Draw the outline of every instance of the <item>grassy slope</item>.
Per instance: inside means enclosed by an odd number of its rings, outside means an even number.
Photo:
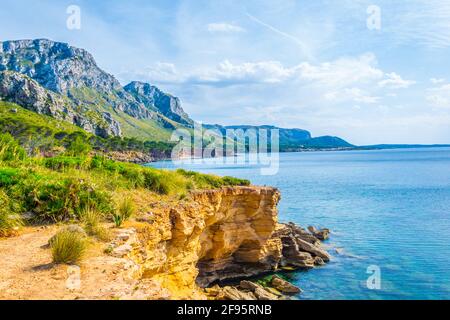
[[[0,128],[2,133],[9,132],[15,136],[24,137],[33,137],[36,135],[44,137],[60,132],[72,133],[77,132],[85,132],[81,128],[64,121],[57,120],[49,116],[41,115],[21,107],[15,104],[0,101]],[[12,112],[12,110],[17,110],[17,112]]]
[[[91,144],[94,150],[102,152],[115,151],[124,151],[128,150],[141,151],[146,153],[159,152],[170,152],[173,145],[164,142],[151,139],[145,142],[141,141],[134,141],[130,139],[113,138],[103,139],[67,122],[58,120],[48,116],[38,114],[14,104],[0,101],[0,133],[11,133],[30,153],[32,150],[51,151],[55,148],[62,147],[66,148],[74,140],[76,136],[82,136],[85,141]],[[154,129],[155,133],[159,129]]]
[[[79,220],[82,210],[93,207],[106,217],[110,217],[116,210],[115,202],[123,198],[123,193],[137,192],[141,190],[178,199],[186,197],[191,190],[210,189],[225,186],[250,185],[250,181],[227,177],[219,177],[180,170],[176,171],[159,170],[128,163],[121,163],[98,156],[92,157],[73,157],[63,156],[52,158],[34,158],[27,157],[24,151],[10,135],[0,135],[0,200],[2,204],[0,212],[0,235],[16,224],[10,222],[20,221],[20,215],[27,212],[33,213],[38,221],[64,221]]]
[[[110,112],[116,120],[120,123],[124,136],[131,138],[136,138],[141,140],[160,141],[168,142],[171,136],[171,131],[155,120],[149,119],[147,120],[137,119],[130,116],[124,112],[118,110],[114,110],[102,95],[95,91],[89,88],[75,88],[70,91],[71,96],[80,101],[85,101],[89,109],[101,112]],[[111,94],[108,98],[112,101],[120,99],[113,94]],[[164,119],[176,127],[181,125],[168,119]]]

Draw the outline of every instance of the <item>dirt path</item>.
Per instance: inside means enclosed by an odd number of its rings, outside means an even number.
[[[93,299],[153,299],[160,298],[163,294],[158,284],[151,281],[141,281],[136,278],[134,265],[130,260],[123,258],[115,258],[102,253],[105,244],[92,244],[87,257],[80,266],[53,265],[50,250],[47,246],[48,240],[58,231],[57,227],[28,229],[20,236],[0,240],[0,300],[35,300],[48,299],[52,300]]]

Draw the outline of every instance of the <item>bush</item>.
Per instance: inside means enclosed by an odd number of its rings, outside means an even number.
[[[135,205],[133,201],[130,197],[125,197],[121,202],[118,207],[118,209],[116,213],[114,213],[112,217],[116,227],[120,227],[123,223],[124,222],[128,220],[136,213],[136,209]]]
[[[57,264],[74,264],[79,262],[83,257],[87,248],[87,243],[85,238],[80,233],[74,232],[67,230],[63,230],[56,234],[51,243],[53,262]]]
[[[133,201],[130,197],[125,197],[121,202],[119,206],[119,212],[121,216],[122,216],[124,220],[128,220],[129,219],[135,214],[136,210],[136,209],[135,205]]]
[[[72,156],[86,156],[92,151],[92,147],[90,143],[86,142],[81,136],[77,136],[73,141],[71,141],[66,151],[67,155]]]
[[[113,211],[112,201],[109,193],[105,191],[97,190],[95,186],[89,183],[79,179],[36,175],[28,175],[27,179],[23,179],[19,185],[15,186],[15,191],[18,196],[23,198],[23,203],[27,211],[31,211],[36,213],[40,220],[58,222],[79,219],[82,211],[87,207],[91,206],[100,212],[106,214]]]
[[[81,214],[81,221],[83,222],[85,231],[89,236],[93,236],[103,241],[107,241],[110,239],[110,235],[107,229],[102,226],[101,223],[103,219],[103,214],[99,212],[95,209],[90,207],[86,207]]]
[[[87,158],[76,157],[58,156],[60,157],[48,158],[44,159],[43,162],[44,166],[52,170],[57,170],[61,171],[69,169],[82,169],[87,166],[88,162]]]
[[[222,178],[223,183],[228,186],[247,186],[251,185],[251,182],[249,180],[236,178],[234,177],[232,177],[226,176]]]
[[[19,174],[19,170],[18,169],[10,168],[1,168],[0,171],[0,187],[8,187],[18,183],[18,179],[17,178]]]
[[[252,183],[248,180],[242,179],[226,176],[227,177],[222,177],[211,175],[202,174],[197,172],[191,171],[187,171],[183,169],[178,169],[177,173],[186,177],[192,180],[196,188],[203,189],[215,188],[219,188],[225,186],[248,186]]]
[[[144,179],[144,184],[146,188],[157,193],[164,195],[175,194],[183,194],[188,190],[192,188],[192,183],[185,177],[177,173],[172,171],[158,170],[147,168],[143,171]]]
[[[16,231],[14,230],[22,225],[22,221],[20,217],[12,210],[10,200],[6,193],[2,190],[0,190],[0,237],[4,237],[12,235]]]
[[[20,161],[25,159],[26,155],[25,151],[13,137],[9,134],[0,134],[0,161]]]

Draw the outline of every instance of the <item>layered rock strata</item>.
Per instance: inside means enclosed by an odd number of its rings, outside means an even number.
[[[245,278],[275,271],[282,267],[301,268],[311,268],[330,260],[328,253],[322,248],[318,239],[306,231],[292,224],[284,225],[278,223],[277,205],[281,196],[277,189],[266,187],[227,187],[217,190],[205,191],[193,193],[190,198],[149,214],[146,219],[137,219],[142,222],[135,228],[139,239],[129,256],[140,266],[140,277],[159,281],[163,287],[172,292],[174,298],[205,298],[203,289],[215,283],[227,280]]]

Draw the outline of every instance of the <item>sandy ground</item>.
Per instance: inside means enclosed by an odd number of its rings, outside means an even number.
[[[95,243],[91,244],[87,257],[79,266],[53,265],[50,250],[47,246],[48,241],[57,231],[59,227],[54,226],[46,228],[30,228],[26,230],[19,236],[0,240],[0,300],[54,300],[97,299],[103,300],[116,299],[159,299],[163,294],[158,284],[151,281],[141,281],[136,278],[136,271],[134,263],[127,259],[112,257],[102,253],[107,244]]]

